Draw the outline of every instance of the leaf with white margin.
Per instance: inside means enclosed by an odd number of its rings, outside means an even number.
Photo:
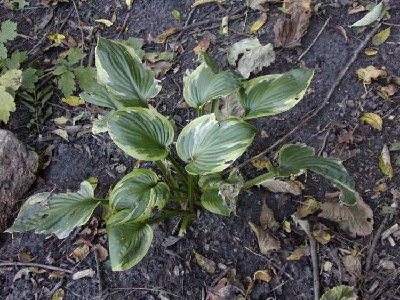
[[[6,232],[22,232],[32,230],[39,234],[55,234],[60,239],[65,238],[72,232],[75,227],[83,225],[87,223],[94,210],[101,201],[94,198],[94,190],[89,182],[85,181],[81,183],[80,191],[72,193],[51,194],[50,192],[36,194],[28,199],[23,205],[13,225]]]
[[[235,66],[238,60],[238,70],[241,75],[245,78],[249,78],[251,73],[257,74],[259,72],[265,67],[267,67],[272,64],[275,60],[275,54],[274,49],[272,44],[263,45],[259,42],[258,38],[247,38],[249,39],[244,39],[234,44],[229,48],[227,56],[228,57],[228,61],[231,65]],[[239,59],[240,54],[243,56]]]
[[[246,112],[244,118],[249,119],[274,115],[282,113],[294,107],[304,96],[314,74],[314,71],[309,69],[295,69],[283,74],[268,75],[255,78],[245,83],[243,88],[239,91],[239,99],[240,103],[244,108]]]
[[[124,271],[129,269],[139,263],[147,253],[151,245],[153,238],[153,232],[151,228],[148,224],[142,223],[129,222],[123,223],[117,222],[113,224],[107,223],[107,234],[109,245],[109,251],[112,271]],[[118,218],[118,213],[109,219],[110,222],[114,218]]]
[[[287,177],[303,173],[307,169],[323,176],[329,180],[342,191],[342,201],[346,204],[351,206],[356,204],[357,201],[354,181],[340,161],[332,158],[327,158],[315,156],[315,149],[302,144],[286,144],[278,151],[279,158],[277,167],[270,165],[268,166],[268,170],[277,177]]]
[[[210,114],[198,118],[189,123],[182,131],[178,137],[176,145],[177,153],[180,158],[188,164],[186,167],[187,172],[194,175],[203,175],[222,171],[231,165],[238,157],[242,155],[252,142],[255,134],[256,130],[253,126],[238,118],[232,117],[217,121],[214,114]]]
[[[212,66],[208,65],[204,59],[203,62],[193,71],[189,74],[185,76],[183,80],[184,82],[183,96],[188,105],[195,108],[199,108],[208,102],[219,97],[227,96],[234,91],[239,88],[241,81],[240,75],[234,72],[226,71],[218,73],[215,73]]]
[[[96,48],[95,57],[98,83],[106,86],[112,93],[116,95],[118,99],[122,99],[133,103],[130,107],[139,106],[146,106],[149,99],[155,97],[161,89],[156,80],[154,74],[151,69],[143,65],[140,59],[133,48],[121,43],[101,38],[100,38]]]
[[[164,159],[168,153],[168,146],[172,143],[174,135],[173,127],[170,121],[165,117],[152,108],[130,108],[128,109],[111,112],[108,118],[108,131],[110,136],[116,145],[125,152],[135,158],[141,160],[154,161]]]
[[[203,207],[209,211],[216,214],[224,216],[229,216],[231,212],[231,210],[224,199],[219,195],[219,189],[211,189],[204,192],[203,193],[200,200]]]
[[[152,170],[146,169],[136,169],[121,179],[116,185],[110,194],[110,205],[112,209],[119,211],[126,210],[127,214],[120,222],[135,221],[137,222],[145,220],[151,216],[154,208],[161,210],[164,207],[169,196],[169,188],[164,182],[160,182],[156,174]]]

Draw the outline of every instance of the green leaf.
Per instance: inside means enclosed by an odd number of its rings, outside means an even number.
[[[274,115],[285,112],[293,107],[303,98],[315,71],[308,69],[295,69],[283,74],[269,75],[260,77],[250,80],[244,84],[244,88],[241,89],[239,93],[239,101],[246,111],[245,115],[245,119],[249,119]]]
[[[211,189],[204,192],[203,193],[201,197],[201,203],[204,208],[213,213],[218,214],[224,216],[229,216],[231,212],[230,208],[224,200],[219,194],[219,189]]]
[[[158,113],[155,109],[136,108],[129,109],[111,112],[108,122],[108,131],[110,136],[117,146],[129,155],[140,160],[154,161],[164,159],[168,153],[168,146],[172,143],[174,135],[173,127],[170,121],[165,117]]]
[[[176,147],[178,156],[187,163],[186,170],[191,174],[206,174],[219,172],[225,169],[235,161],[246,150],[253,140],[256,131],[254,127],[243,121],[234,117],[227,118],[221,121],[217,121],[214,114],[203,116],[192,121],[184,128],[178,137]]]
[[[15,112],[16,108],[16,106],[14,102],[14,97],[6,91],[5,87],[0,85],[0,121],[2,121],[5,123],[9,122],[10,112]]]
[[[384,43],[389,37],[391,32],[391,28],[389,27],[385,29],[374,35],[372,39],[372,43],[374,46],[378,46]]]
[[[123,44],[109,40],[100,38],[96,50],[96,62],[98,82],[103,85],[106,85],[118,98],[131,101],[131,107],[140,106],[146,106],[149,99],[155,97],[159,92],[161,88],[158,84],[151,69],[143,65],[140,59],[135,53],[134,49]]]
[[[115,186],[110,195],[110,205],[112,209],[119,211],[125,210],[127,214],[120,222],[134,221],[136,222],[145,220],[151,216],[154,208],[161,210],[164,207],[169,196],[169,187],[163,182],[159,182],[157,175],[152,171],[148,169],[136,169],[121,179]]]
[[[37,70],[33,68],[28,68],[22,71],[22,81],[21,88],[28,91],[33,92],[35,88],[35,84],[38,80]]]
[[[355,187],[355,183],[351,176],[347,172],[342,163],[338,160],[330,158],[316,157],[313,148],[302,144],[286,144],[279,151],[278,167],[268,166],[269,171],[273,173],[277,177],[286,177],[303,173],[307,169],[323,176],[334,183],[342,192],[343,202],[348,205],[355,205],[357,201]]]
[[[72,232],[75,227],[83,225],[88,221],[92,213],[99,203],[94,197],[94,192],[90,183],[86,181],[81,183],[80,191],[73,193],[68,193],[54,194],[46,192],[37,194],[29,198],[23,205],[13,225],[6,231],[11,232],[20,232],[32,230],[39,234],[48,234],[55,233],[60,239],[65,238]]]
[[[75,69],[75,75],[78,81],[79,86],[83,91],[88,92],[92,90],[97,82],[96,81],[96,69],[92,67],[86,67],[80,66]]]
[[[122,271],[127,270],[140,262],[147,253],[151,245],[153,237],[153,232],[151,228],[148,224],[129,222],[125,223],[109,224],[107,226],[107,234],[109,242],[109,248],[112,271]],[[118,216],[114,215],[109,221]]]
[[[356,22],[349,27],[360,27],[367,26],[378,20],[382,18],[382,11],[383,11],[385,7],[384,8],[383,2],[382,2],[377,5],[361,19]]]
[[[0,86],[2,86],[7,89],[8,88],[12,90],[13,91],[17,91],[21,85],[22,81],[22,71],[20,70],[13,69],[7,71],[3,74],[0,77]]]
[[[4,65],[7,69],[18,69],[20,68],[20,64],[24,62],[28,58],[27,53],[26,51],[21,51],[17,50],[13,52],[10,58],[4,59],[4,60],[0,62],[0,64]]]
[[[86,55],[81,48],[75,47],[77,48],[71,48],[68,52],[67,57],[68,65],[71,66],[75,65],[76,64],[82,60]]]
[[[0,37],[0,44],[4,44],[5,42],[14,40],[18,35],[17,32],[17,23],[13,22],[9,20],[5,20],[7,21],[2,22],[1,26]]]
[[[179,11],[177,10],[173,10],[171,13],[172,17],[176,20],[180,20],[181,19],[181,15]]]
[[[131,37],[127,39],[129,40],[124,41],[125,44],[133,48],[135,52],[140,59],[144,59],[143,58],[145,54],[145,51],[143,50],[142,49],[144,41],[144,40],[140,38]]]
[[[113,109],[118,109],[123,107],[126,103],[122,103],[117,100],[112,94],[107,91],[106,87],[103,86],[95,83],[91,91],[90,92],[86,92],[80,93],[80,97],[86,101],[86,102],[100,106],[107,107]]]
[[[322,295],[321,300],[356,300],[357,296],[354,291],[353,287],[344,285],[342,285],[332,288],[327,291]]]
[[[227,96],[238,88],[240,84],[240,77],[237,73],[226,71],[228,72],[215,73],[209,65],[204,62],[199,65],[199,67],[188,75],[183,78],[184,84],[183,96],[188,105],[195,108],[199,108],[208,102],[218,97]]]
[[[73,95],[73,94],[76,90],[75,79],[75,75],[70,71],[66,71],[65,73],[61,74],[58,80],[58,87],[66,98],[67,98]]]
[[[98,118],[92,121],[92,133],[96,135],[97,134],[104,133],[108,131],[108,119],[110,115],[111,114],[109,114],[102,116],[103,115],[98,116]]]

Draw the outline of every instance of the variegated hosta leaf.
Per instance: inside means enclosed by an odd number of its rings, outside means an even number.
[[[213,189],[207,190],[202,194],[201,199],[201,203],[204,208],[213,213],[218,214],[224,216],[229,216],[231,212],[231,210],[224,199],[219,195],[219,189]]]
[[[303,97],[309,85],[315,71],[308,69],[295,69],[283,74],[268,75],[255,78],[245,83],[243,88],[239,91],[239,101],[246,111],[245,115],[245,119],[250,119],[254,118],[274,115],[285,112],[295,106]]]
[[[70,193],[52,194],[47,192],[37,194],[29,198],[23,205],[13,225],[6,231],[11,232],[20,232],[32,230],[40,234],[49,234],[54,233],[60,238],[66,238],[72,231],[75,227],[80,226],[86,223],[99,203],[94,197],[94,193],[92,185],[86,181],[81,183],[81,187],[79,191],[74,193]]]
[[[187,172],[194,175],[198,174],[202,175],[219,172],[225,169],[235,161],[248,147],[252,142],[256,131],[254,127],[242,120],[232,117],[217,122],[214,114],[209,114],[196,119],[189,123],[182,131],[178,137],[176,147],[178,156],[188,164],[186,167]]]
[[[107,91],[106,87],[103,86],[98,84],[95,84],[95,85],[91,92],[86,92],[80,93],[80,97],[86,101],[86,102],[100,106],[109,108],[114,109],[118,109],[124,106],[127,107],[132,106],[134,105],[130,105],[130,101],[122,101],[120,102],[117,98]]]
[[[218,97],[227,96],[238,88],[241,82],[238,74],[233,72],[227,71],[216,74],[213,69],[204,60],[197,69],[193,71],[188,75],[184,77],[184,85],[183,96],[188,105],[195,108],[199,108],[208,102]]]
[[[270,165],[268,168],[276,177],[286,177],[299,174],[303,172],[307,169],[323,176],[333,182],[342,192],[343,202],[349,205],[353,205],[357,203],[355,187],[355,183],[351,176],[348,173],[340,161],[332,158],[326,158],[315,156],[314,148],[299,144],[286,144],[279,151],[279,157],[278,162],[279,166],[275,167]]]
[[[108,131],[108,119],[110,115],[111,114],[106,114],[108,115],[100,115],[95,119],[92,122],[92,132],[93,134],[97,134],[104,133]]]
[[[164,159],[168,153],[168,146],[172,143],[174,135],[173,127],[169,120],[160,114],[155,109],[137,108],[122,110],[111,112],[108,121],[108,131],[110,136],[117,146],[125,152],[135,158],[141,160],[154,161]]]
[[[156,174],[152,171],[148,169],[136,169],[129,174],[123,177],[116,185],[110,195],[110,205],[112,209],[119,211],[125,210],[126,213],[125,217],[120,221],[124,222],[133,220],[137,222],[145,220],[150,217],[154,208],[162,209],[164,207],[169,196],[169,187],[163,182],[159,182]]]
[[[161,88],[157,83],[154,74],[151,69],[143,65],[140,59],[136,54],[134,49],[122,43],[100,38],[97,45],[95,59],[96,57],[97,79],[100,85],[105,85],[119,99],[123,101],[129,101],[129,107],[142,106],[146,106],[148,99],[155,97],[159,92]]]
[[[147,253],[151,245],[153,237],[153,232],[150,226],[144,223],[136,223],[131,221],[124,223],[116,222],[112,224],[107,223],[107,234],[109,243],[109,247],[111,266],[113,271],[122,271],[127,270],[140,262]],[[118,218],[118,215],[114,215],[109,221],[116,217]]]

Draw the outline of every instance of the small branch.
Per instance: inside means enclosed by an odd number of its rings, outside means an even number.
[[[305,51],[299,56],[298,61],[300,61],[309,51],[314,45],[317,41],[329,23],[331,18],[330,16],[326,21],[321,29],[318,33],[314,40],[313,41]]]
[[[78,23],[78,25],[81,35],[82,48],[83,52],[85,50],[85,46],[84,35],[82,27],[80,18],[78,9],[75,0],[72,0],[76,15]],[[82,57],[80,65],[82,66],[83,65],[83,61],[84,57],[83,59]]]
[[[309,114],[303,118],[301,122],[281,138],[269,147],[256,155],[246,160],[237,166],[238,169],[242,167],[247,164],[253,160],[262,156],[274,149],[284,142],[290,137],[298,130],[306,124],[312,119],[319,114],[324,107],[328,104],[331,98],[335,91],[338,87],[350,68],[356,60],[361,51],[365,48],[369,41],[376,33],[380,29],[381,25],[379,23],[365,38],[356,50],[353,55],[338,75],[321,103],[321,105]]]
[[[386,216],[376,232],[376,233],[372,241],[372,243],[369,249],[366,261],[365,270],[366,273],[370,271],[371,267],[372,260],[373,256],[374,253],[380,238],[385,228],[387,223],[389,220],[389,216]]]
[[[119,39],[121,35],[125,30],[127,28],[127,24],[132,12],[132,8],[126,15],[126,16],[120,30],[119,31],[117,35],[116,39]]]
[[[100,263],[98,249],[96,248],[95,247],[94,251],[96,266],[96,270],[98,282],[98,294],[97,298],[100,300],[102,299],[103,290],[102,281],[100,270]]]
[[[12,262],[1,262],[0,265],[0,267],[11,266],[31,267],[36,267],[50,270],[54,271],[65,272],[63,273],[73,274],[74,272],[70,270],[64,269],[59,267],[37,263],[30,263]]]
[[[196,7],[192,9],[189,14],[184,25],[184,27],[187,27],[189,24],[196,9]],[[175,40],[175,42],[178,42],[182,36],[184,32],[185,31],[180,31],[180,32],[177,36]]]
[[[317,243],[313,236],[312,235],[308,235],[310,244],[311,258],[312,262],[313,276],[314,297],[315,300],[319,300],[320,298],[320,292],[319,271],[318,262],[317,247]]]

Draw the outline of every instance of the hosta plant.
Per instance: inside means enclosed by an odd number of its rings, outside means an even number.
[[[116,271],[126,270],[140,262],[150,248],[153,236],[151,225],[170,217],[181,216],[181,234],[185,233],[188,223],[196,217],[196,209],[202,208],[223,216],[228,216],[235,210],[238,194],[267,180],[301,174],[308,169],[324,176],[333,182],[342,192],[342,199],[345,204],[352,205],[356,202],[353,180],[339,161],[315,156],[313,148],[298,144],[286,144],[279,150],[277,159],[268,165],[269,172],[245,182],[236,169],[227,169],[250,147],[257,129],[247,121],[254,118],[276,115],[289,110],[301,100],[313,76],[313,71],[308,69],[296,69],[286,73],[263,76],[246,81],[234,72],[221,70],[214,60],[206,54],[200,55],[200,65],[184,77],[183,95],[186,103],[197,111],[198,117],[185,126],[178,134],[173,123],[149,104],[149,100],[157,96],[161,89],[151,70],[142,63],[134,48],[122,42],[100,39],[96,49],[97,85],[88,93],[84,93],[80,96],[90,103],[112,109],[107,115],[97,120],[93,126],[94,133],[107,132],[116,145],[133,158],[154,163],[154,169],[135,169],[120,180],[104,199],[96,198],[91,183],[83,182],[78,192],[57,194],[41,193],[29,198],[23,206],[14,224],[8,231],[13,232],[32,230],[44,234],[54,233],[60,238],[66,238],[75,227],[85,224],[97,206],[104,206],[107,212],[106,224],[112,269]]]

